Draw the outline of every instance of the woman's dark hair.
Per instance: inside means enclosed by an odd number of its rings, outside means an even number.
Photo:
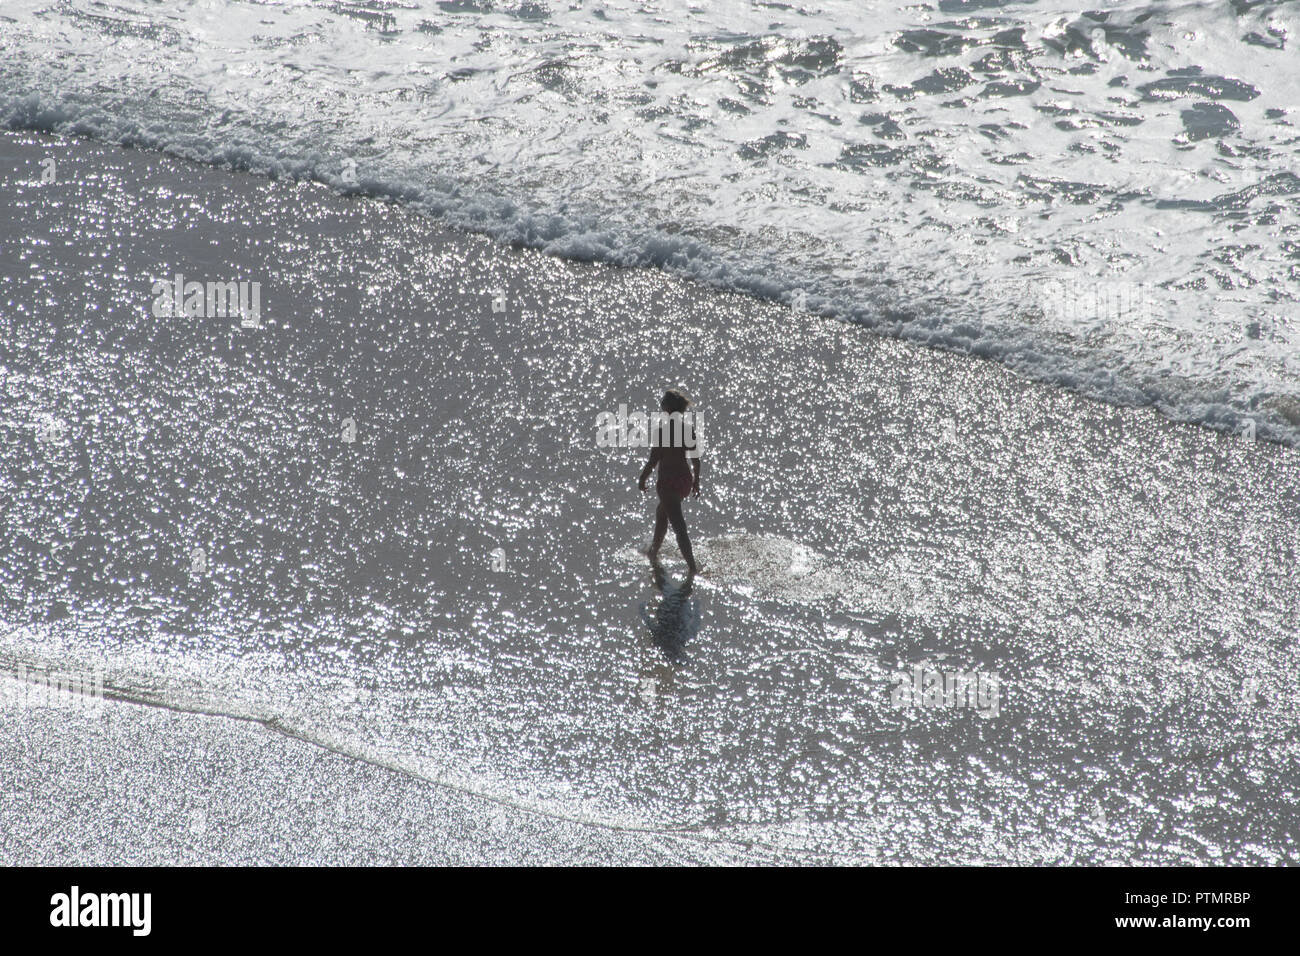
[[[665,392],[660,404],[661,410],[670,414],[675,413],[684,413],[691,404],[691,400],[680,390],[675,388],[670,388]]]

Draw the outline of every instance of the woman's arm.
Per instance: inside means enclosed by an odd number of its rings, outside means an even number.
[[[639,490],[646,491],[646,483],[650,474],[659,462],[662,454],[662,449],[659,445],[651,448],[649,459],[640,475],[638,484]]]

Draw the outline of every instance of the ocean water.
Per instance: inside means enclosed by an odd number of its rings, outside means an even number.
[[[499,807],[623,835],[731,848],[744,859],[908,863],[1296,863],[1300,832],[1300,644],[1300,473],[1295,442],[1295,4],[1112,5],[1083,16],[1056,4],[818,5],[34,3],[0,5],[0,260],[0,494],[0,692],[29,700],[34,675],[99,674],[108,698],[244,721]],[[704,495],[687,514],[709,575],[687,582],[670,544],[662,575],[640,557],[651,510],[633,487],[641,453],[595,446],[596,417],[619,406],[647,407],[675,381],[699,397],[708,441]],[[264,325],[153,315],[153,281],[175,276],[261,280]],[[210,860],[238,859],[221,840],[243,826],[238,809],[199,788],[187,793]],[[975,688],[965,707],[910,695],[935,675]],[[127,750],[89,771],[100,790],[136,767]],[[104,803],[86,799],[84,816],[112,831]],[[38,851],[6,835],[6,859],[32,859]],[[48,720],[25,743],[29,754],[52,746]],[[472,843],[474,829],[435,819],[433,828]],[[45,819],[34,801],[19,821],[39,835]],[[1187,428],[1131,404],[1222,429]]]
[[[570,262],[453,231],[401,207],[78,140],[11,132],[0,137],[0,413],[4,518],[0,526],[0,761],[22,784],[0,794],[4,859],[51,862],[102,858],[43,838],[72,808],[89,847],[120,844],[121,820],[170,806],[145,857],[125,846],[117,858],[356,862],[374,858],[364,834],[382,834],[385,859],[402,853],[391,819],[372,819],[388,771],[477,805],[477,814],[419,821],[457,859],[496,858],[477,822],[500,811],[664,851],[659,859],[911,863],[1296,863],[1300,741],[1297,459],[1293,450],[1096,403],[985,364],[814,317],[794,336],[789,308],[643,270]],[[644,450],[598,447],[595,427],[603,411],[651,406],[665,382],[690,382],[705,424],[704,496],[687,504],[688,525],[709,574],[688,582],[670,541],[661,574],[637,551],[650,537],[651,505],[634,487]],[[154,276],[261,276],[263,321],[152,315]],[[302,767],[262,763],[268,731],[365,763],[376,791],[307,804],[289,783]],[[191,711],[208,719],[201,754],[186,732],[140,751],[130,715],[149,706]],[[45,688],[62,679],[102,688],[107,716],[61,722],[40,708],[79,698]],[[297,817],[340,850],[320,858],[290,835]],[[526,859],[573,860],[576,850],[535,836]],[[153,779],[175,750],[192,771]],[[125,788],[149,799],[136,808],[102,797]]]
[[[0,120],[10,128],[73,131],[220,164],[319,180],[345,190],[399,198],[468,228],[571,257],[662,266],[894,334],[998,360],[1022,373],[1113,401],[1153,405],[1170,416],[1293,443],[1300,434],[1300,215],[1297,2],[1105,2],[1082,14],[1073,3],[950,0],[929,3],[611,2],[196,0],[192,2],[7,0],[0,11]]]

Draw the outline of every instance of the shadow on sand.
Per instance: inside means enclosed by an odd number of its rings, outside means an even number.
[[[699,601],[692,597],[693,585],[693,574],[688,574],[683,581],[674,581],[657,560],[651,559],[651,569],[655,587],[660,596],[652,609],[650,600],[640,605],[641,617],[650,630],[653,642],[675,663],[684,657],[685,646],[697,635],[700,625]]]

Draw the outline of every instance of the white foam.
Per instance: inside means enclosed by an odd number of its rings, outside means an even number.
[[[1300,23],[1287,5],[1262,4],[1238,16],[1230,5],[1108,4],[1103,22],[1054,1],[975,11],[965,19],[924,6],[864,13],[856,3],[831,2],[795,12],[769,7],[605,4],[603,20],[584,7],[554,6],[540,21],[499,11],[450,13],[434,3],[388,6],[199,2],[159,19],[151,2],[124,0],[110,9],[82,0],[50,8],[39,0],[10,0],[0,21],[0,119],[7,127],[71,132],[406,201],[452,224],[572,257],[676,269],[709,282],[852,319],[879,331],[999,360],[1023,374],[1114,402],[1153,404],[1171,417],[1293,442],[1300,440],[1300,327],[1295,323],[1297,206],[1292,109],[1300,90],[1291,44]],[[1192,138],[1186,112],[1207,104],[1230,111],[1239,129],[1223,138]],[[1040,85],[1023,96],[993,95],[990,88],[1031,79]],[[976,68],[985,55],[1005,60],[1001,74]]]

